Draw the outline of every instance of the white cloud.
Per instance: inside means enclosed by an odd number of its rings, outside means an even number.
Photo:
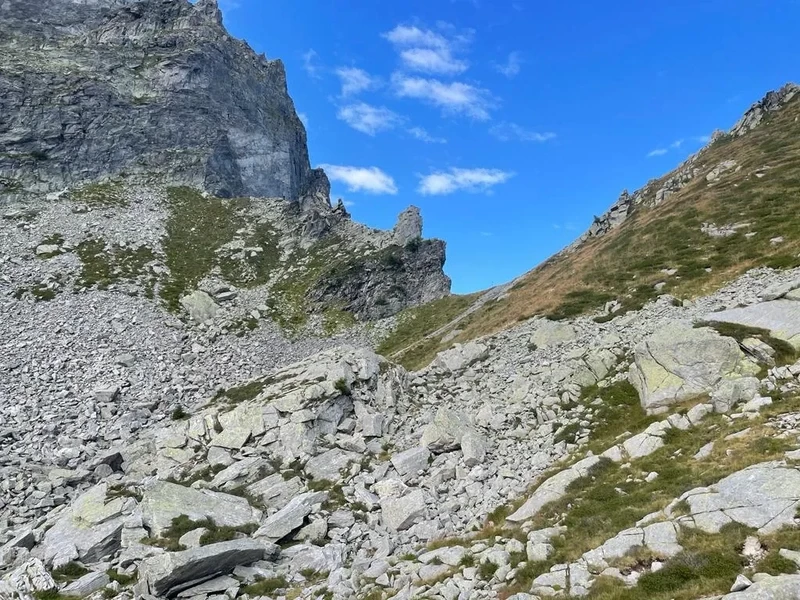
[[[490,116],[490,111],[494,104],[494,100],[488,91],[462,82],[452,82],[446,83],[439,80],[408,76],[396,73],[392,78],[395,94],[400,97],[411,98],[427,101],[451,114],[463,114],[478,120],[488,120]]]
[[[392,129],[402,121],[401,117],[386,107],[376,107],[363,102],[342,106],[337,113],[337,118],[347,123],[350,127],[368,135],[373,136],[378,132]]]
[[[424,195],[446,195],[459,191],[463,191],[472,193],[489,191],[494,186],[508,181],[515,173],[494,169],[479,168],[471,169],[465,169],[453,168],[448,171],[440,171],[421,177],[418,192]]]
[[[489,133],[501,141],[505,142],[514,140],[528,142],[545,142],[556,138],[556,134],[552,132],[539,132],[527,129],[515,123],[507,122],[503,122],[489,129]]]
[[[415,26],[399,25],[382,36],[393,44],[398,52],[403,65],[409,70],[427,73],[449,75],[459,74],[468,69],[470,63],[454,55],[468,44],[471,38],[471,32],[463,34],[446,37],[442,34],[428,29],[421,29]]]
[[[670,146],[671,149],[679,149],[682,145],[684,141],[682,138],[671,143]]]
[[[374,78],[365,71],[359,68],[353,67],[339,67],[335,72],[341,81],[341,96],[345,97],[358,94],[363,91],[373,89],[381,84],[377,78]]]
[[[496,62],[494,65],[495,70],[504,75],[508,78],[512,78],[519,74],[521,67],[521,62],[520,53],[516,51],[509,54],[505,63],[497,64]]]
[[[374,194],[397,194],[398,189],[392,177],[376,167],[361,167],[323,164],[319,167],[324,169],[329,178],[334,181],[343,183],[350,192],[364,192]]]
[[[426,48],[412,48],[401,52],[400,56],[406,67],[412,70],[428,73],[441,74],[460,74],[468,68],[468,62],[453,58],[450,53],[436,49]]]
[[[447,140],[444,138],[432,136],[428,131],[421,127],[410,127],[407,131],[411,136],[418,140],[428,143],[447,143]]]
[[[647,154],[647,157],[653,157],[662,156],[668,153],[668,149],[664,148],[658,148],[651,151]]]
[[[316,78],[322,77],[319,72],[320,68],[317,62],[318,54],[314,49],[310,49],[302,55],[303,61],[303,67],[309,76]]]
[[[702,135],[700,136],[696,136],[693,138],[697,143],[706,144],[711,141],[711,135]]]
[[[297,112],[298,117],[303,124],[306,129],[308,129],[309,123],[308,117],[306,113],[302,112]]]

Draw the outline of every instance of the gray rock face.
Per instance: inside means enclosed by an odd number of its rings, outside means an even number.
[[[92,562],[100,560],[113,554],[119,547],[124,518],[123,514],[127,505],[131,504],[130,499],[120,498],[108,500],[106,484],[99,484],[80,496],[45,534],[43,541],[45,563],[58,567],[74,560]]]
[[[762,99],[751,106],[748,110],[730,131],[730,135],[739,136],[744,135],[759,125],[767,114],[778,110],[787,103],[794,98],[800,89],[797,85],[789,83],[778,90],[769,91]]]
[[[139,582],[136,589],[140,593],[149,593],[155,596],[165,597],[174,595],[185,589],[212,578],[230,573],[238,566],[251,564],[267,557],[275,558],[280,550],[270,543],[247,539],[218,543],[180,552],[162,554],[145,559],[139,567]]]
[[[768,330],[772,336],[790,343],[796,350],[800,350],[800,302],[786,299],[778,299],[741,308],[736,308],[707,315],[706,320],[712,322],[730,323]]]
[[[438,299],[449,294],[451,281],[442,271],[445,261],[445,243],[440,240],[421,240],[402,246],[394,244],[354,262],[342,270],[331,273],[310,292],[309,297],[313,302],[328,303],[341,306],[361,318],[377,319],[395,314],[406,307]]]
[[[734,339],[720,336],[712,330],[704,328],[695,329],[677,324],[672,324],[654,333],[635,348],[634,363],[630,368],[629,379],[639,393],[642,405],[648,412],[658,412],[671,404],[709,392],[724,378],[752,374],[757,370],[754,364],[747,360]]]
[[[193,5],[185,0],[159,0],[75,2],[68,0],[37,2],[9,0],[0,9],[0,112],[5,118],[0,140],[5,152],[0,157],[0,176],[29,191],[48,191],[123,171],[164,174],[175,183],[191,184],[220,196],[264,196],[297,199],[308,184],[310,173],[305,131],[288,94],[283,63],[257,55],[243,42],[231,38],[222,26],[221,14],[215,2],[206,1]]]

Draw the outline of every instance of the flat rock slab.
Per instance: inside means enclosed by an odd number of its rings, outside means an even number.
[[[508,522],[519,523],[531,519],[547,504],[563,497],[568,486],[575,481],[587,475],[592,468],[600,462],[601,458],[597,456],[589,456],[546,480],[539,486],[533,494],[520,508],[507,518]]]
[[[703,319],[708,322],[714,322],[729,323],[768,330],[771,336],[785,341],[791,344],[796,350],[800,350],[800,302],[786,299],[780,299],[741,308],[737,308],[709,314]]]
[[[283,508],[266,519],[260,528],[254,533],[254,537],[266,538],[272,541],[278,541],[302,526],[306,517],[312,512],[314,505],[323,503],[328,497],[328,492],[305,492],[295,497]]]
[[[689,491],[680,498],[689,504],[689,516],[678,519],[682,525],[693,526],[710,533],[717,533],[726,523],[735,522],[758,529],[759,533],[767,534],[793,524],[797,508],[800,504],[800,470],[780,462],[770,462],[754,465],[728,476],[712,486]]]
[[[795,600],[800,598],[800,575],[781,575],[779,576],[767,578],[754,584],[743,591],[731,593],[724,596],[719,600]]]
[[[136,587],[137,597],[144,593],[148,593],[158,597],[166,597],[173,596],[184,590],[214,578],[231,573],[237,566],[250,564],[265,559],[274,559],[280,552],[278,547],[262,541],[247,539],[226,541],[180,552],[162,554],[145,559],[139,566],[139,582]]]
[[[252,508],[245,498],[208,490],[198,490],[164,481],[158,481],[145,491],[141,504],[143,522],[153,536],[157,536],[170,527],[173,519],[184,514],[194,521],[209,519],[219,526],[239,527],[260,522],[262,515],[261,511]]]
[[[340,482],[343,478],[343,472],[353,463],[358,462],[362,459],[362,455],[335,448],[333,448],[308,460],[304,467],[304,471],[313,479],[318,481],[323,480],[334,482]]]

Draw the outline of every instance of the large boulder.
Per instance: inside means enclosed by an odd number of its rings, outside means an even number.
[[[215,577],[231,573],[237,566],[250,564],[265,559],[275,559],[281,551],[277,546],[264,541],[248,539],[241,539],[217,543],[180,552],[159,554],[146,559],[139,566],[139,581],[136,587],[137,598],[147,593],[157,597],[166,597],[173,596],[184,590]]]
[[[305,492],[295,497],[283,508],[266,519],[260,528],[254,533],[255,537],[276,541],[280,540],[302,526],[306,517],[312,512],[314,506],[323,502],[328,498],[328,492]]]
[[[136,502],[130,498],[120,498],[110,499],[107,495],[108,490],[105,482],[95,486],[76,499],[65,512],[45,534],[42,543],[45,563],[58,567],[75,560],[91,563],[99,561],[111,556],[119,548],[125,513],[130,512]]]
[[[577,337],[577,333],[575,329],[571,324],[554,321],[545,320],[533,334],[530,341],[534,344],[536,348],[543,348],[549,346],[574,341]]]
[[[407,494],[397,497],[386,497],[381,500],[381,508],[384,525],[389,529],[393,531],[399,531],[407,529],[420,520],[425,515],[425,494],[422,490],[416,489]]]
[[[464,434],[473,429],[469,420],[463,413],[454,411],[445,407],[440,407],[437,412],[432,422],[424,429],[420,444],[436,454],[455,450],[459,448]]]
[[[453,348],[440,352],[432,364],[432,366],[440,368],[453,373],[457,373],[484,359],[488,356],[488,348],[482,344],[475,342],[469,342],[465,344],[455,344]]]
[[[208,321],[213,320],[218,310],[218,306],[210,295],[203,291],[197,290],[179,299],[180,303],[192,320],[201,323]]]
[[[668,406],[712,391],[723,379],[755,374],[759,368],[745,356],[734,339],[721,336],[711,328],[693,328],[680,324],[670,324],[652,334],[635,348],[634,361],[630,368],[629,379],[638,391],[643,408],[651,413],[663,412]]]
[[[262,515],[260,511],[250,506],[247,500],[238,496],[207,490],[198,490],[165,481],[156,481],[145,491],[141,504],[143,524],[148,528],[153,536],[158,536],[171,525],[173,518],[185,515],[196,521],[210,519],[218,526],[240,527],[259,523]]]

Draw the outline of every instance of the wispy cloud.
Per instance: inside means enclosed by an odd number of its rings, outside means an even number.
[[[309,123],[308,117],[306,113],[302,112],[297,112],[298,117],[303,124],[306,129],[308,129]]]
[[[515,123],[509,122],[503,122],[490,128],[489,133],[499,140],[505,142],[512,141],[535,142],[545,142],[556,138],[556,134],[552,132],[539,132],[525,128]]]
[[[442,28],[448,30],[453,35],[448,35],[428,29],[422,29],[416,26],[399,25],[382,36],[393,44],[398,52],[401,62],[406,69],[425,73],[444,75],[452,75],[461,73],[469,68],[469,63],[462,58],[458,58],[456,54],[467,46],[471,40],[472,32],[460,33],[453,33],[453,28],[443,23]]]
[[[304,69],[309,76],[313,78],[321,78],[320,67],[318,64],[318,54],[314,49],[310,49],[302,55]]]
[[[495,102],[489,91],[461,82],[444,82],[440,80],[409,76],[397,73],[391,78],[395,94],[400,97],[419,99],[430,103],[442,109],[447,114],[462,114],[477,120],[488,120]]]
[[[392,129],[402,122],[402,118],[396,113],[385,107],[376,107],[363,102],[342,106],[337,113],[337,118],[347,123],[350,127],[368,135],[373,136],[379,132]]]
[[[513,50],[508,56],[504,63],[494,63],[493,65],[496,71],[497,71],[510,79],[518,75],[521,69],[521,57],[519,52]]]
[[[687,138],[680,138],[667,145],[656,148],[647,153],[648,158],[663,156],[674,150],[679,150],[687,144]],[[688,141],[697,144],[707,144],[710,140],[710,136],[706,135],[694,136],[688,138]]]
[[[460,191],[475,193],[488,191],[493,187],[509,180],[515,173],[494,169],[479,168],[471,169],[465,169],[453,168],[447,171],[441,171],[420,177],[418,192],[424,195],[445,195]]]
[[[444,138],[438,137],[431,135],[426,129],[417,126],[407,129],[407,132],[413,137],[418,140],[428,143],[447,143],[447,140]]]
[[[319,166],[324,169],[329,178],[334,181],[343,183],[350,192],[362,192],[374,194],[388,194],[393,195],[399,192],[393,178],[377,167],[361,167],[325,164]]]
[[[352,67],[341,67],[336,69],[335,73],[341,79],[341,96],[345,97],[358,94],[362,92],[377,88],[380,84],[380,80],[371,76],[370,74],[360,68]]]

